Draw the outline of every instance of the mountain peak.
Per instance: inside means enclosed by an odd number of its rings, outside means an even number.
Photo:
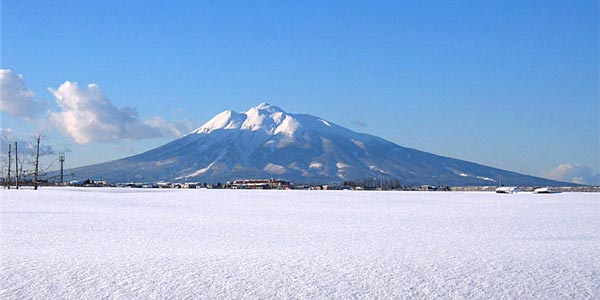
[[[251,108],[245,112],[247,114],[254,111],[257,112],[277,113],[278,112],[284,113],[286,112],[279,107],[271,105],[267,102],[263,102],[259,104],[258,105]]]
[[[238,128],[243,123],[245,119],[245,115],[235,112],[231,110],[225,110],[217,115],[200,127],[191,133],[208,133],[214,130],[221,129],[233,129]]]
[[[261,103],[254,108],[259,109],[266,109],[272,106],[270,104],[266,102],[263,102]]]
[[[280,108],[264,102],[256,106],[251,108],[245,112],[241,113],[235,112],[231,110],[227,110],[220,113],[200,127],[192,132],[198,134],[206,134],[216,130],[237,130],[264,131],[270,134],[281,132],[287,132],[298,127],[292,124],[293,118]],[[282,124],[287,126],[279,128]]]

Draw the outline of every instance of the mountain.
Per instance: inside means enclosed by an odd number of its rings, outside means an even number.
[[[178,139],[159,147],[140,154],[117,160],[68,170],[79,179],[102,179],[114,182],[143,181],[171,181],[224,182],[239,179],[262,178],[279,178],[298,183],[325,183],[374,178],[381,179],[396,179],[405,184],[460,185],[498,185],[497,178],[508,185],[547,186],[564,185],[565,183],[529,176],[403,147],[378,137],[353,131],[312,115],[288,113],[278,107],[263,103],[242,113],[227,110],[217,115],[196,130]]]

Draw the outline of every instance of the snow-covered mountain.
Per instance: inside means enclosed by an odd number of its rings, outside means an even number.
[[[556,185],[562,183],[489,167],[461,160],[444,157],[400,146],[378,137],[353,131],[312,115],[288,113],[278,107],[263,103],[241,114],[230,110],[222,112],[194,131],[174,141],[141,154],[109,162],[72,169],[76,178],[106,179],[114,182],[133,181],[176,181],[223,182],[237,179],[260,178],[280,178],[299,183],[325,183],[374,178],[397,179],[406,184],[481,185],[496,185],[499,177],[503,183],[513,185]]]

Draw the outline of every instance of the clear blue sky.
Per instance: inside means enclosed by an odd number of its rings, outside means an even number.
[[[1,68],[12,70],[14,76],[21,74],[26,90],[33,92],[32,101],[41,108],[27,118],[15,113],[2,112],[2,129],[22,137],[43,127],[48,142],[58,148],[69,148],[68,163],[71,167],[113,159],[140,152],[174,139],[173,134],[155,135],[125,135],[77,143],[74,137],[57,128],[49,115],[63,111],[48,88],[56,90],[66,81],[77,82],[79,90],[94,82],[114,108],[131,107],[141,123],[158,116],[164,123],[175,122],[181,131],[197,127],[224,109],[243,111],[263,101],[279,106],[289,112],[314,114],[357,131],[374,134],[404,146],[529,174],[547,177],[560,166],[593,178],[600,169],[599,24],[598,1],[198,1],[45,1],[1,0]],[[72,95],[76,90],[64,90],[63,95]]]

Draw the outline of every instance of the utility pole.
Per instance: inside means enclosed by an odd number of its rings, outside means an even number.
[[[16,189],[19,189],[19,173],[18,156],[18,144],[15,140],[15,162],[16,180]]]
[[[60,152],[59,154],[60,170],[60,183],[62,186],[63,182],[63,167],[64,165],[65,157],[64,153]]]
[[[37,135],[36,148],[35,162],[34,169],[34,190],[37,190],[38,188],[38,178],[39,154],[40,156],[39,152],[41,135]]]
[[[7,179],[8,181],[7,188],[10,189],[11,183],[11,149],[12,145],[10,144],[9,143],[8,152],[8,170]]]

